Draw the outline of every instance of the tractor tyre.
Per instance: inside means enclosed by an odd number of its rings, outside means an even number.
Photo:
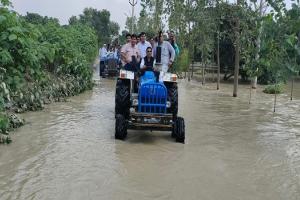
[[[98,75],[103,76],[103,74],[105,67],[105,63],[102,61],[100,61],[100,66],[99,64],[100,69],[99,70],[100,74]]]
[[[115,139],[124,140],[126,138],[127,134],[127,122],[124,116],[119,114],[116,115],[115,128]]]
[[[129,84],[122,80],[118,80],[117,83],[116,87],[115,102],[115,116],[117,116],[117,114],[121,114],[122,115],[127,119],[129,118],[130,104],[130,91]]]
[[[176,138],[176,142],[183,143],[185,142],[185,123],[183,118],[181,117],[177,117],[177,118],[174,124],[175,124],[175,128],[174,126],[175,130]]]
[[[168,87],[168,100],[170,101],[171,105],[172,106],[168,109],[168,113],[172,113],[173,114],[173,118],[176,118],[178,113],[178,90],[177,85],[178,84],[174,83]]]

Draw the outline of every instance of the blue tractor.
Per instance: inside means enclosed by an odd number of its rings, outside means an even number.
[[[115,56],[115,55],[113,52],[109,52],[107,55],[103,56],[100,60],[100,76],[104,77],[102,78],[109,77],[113,77],[117,75],[118,73],[119,68],[118,67],[119,62],[119,58]]]
[[[177,74],[165,73],[163,77],[163,82],[157,82],[156,77],[152,71],[147,71],[140,78],[137,84],[134,72],[124,70],[120,70],[120,75],[117,81],[115,100],[115,115],[116,119],[115,128],[115,138],[123,140],[126,138],[128,129],[147,130],[170,131],[177,142],[184,143],[185,139],[185,125],[183,117],[177,117],[178,108]]]

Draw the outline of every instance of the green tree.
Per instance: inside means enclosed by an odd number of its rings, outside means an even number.
[[[137,22],[136,24],[137,20],[136,17],[131,18],[133,17],[127,17],[126,20],[125,27],[126,31],[130,32],[130,31],[132,28],[132,26],[134,30],[137,30]]]
[[[107,10],[100,10],[102,11],[92,8],[85,8],[83,12],[83,14],[79,15],[79,18],[72,16],[69,20],[69,24],[74,24],[78,22],[89,26],[95,29],[95,30],[97,34],[99,43],[101,44],[106,43],[110,43],[114,35],[118,35],[120,27],[117,23],[110,20],[110,12]]]
[[[70,17],[69,21],[68,21],[70,25],[74,25],[78,23],[79,23],[79,21],[77,17],[75,16],[71,16],[73,17]]]
[[[145,16],[147,16],[149,22],[148,26],[149,24],[148,30],[154,30],[152,31],[156,33],[160,30],[162,30],[164,25],[163,25],[162,21],[163,21],[162,19],[166,1],[162,0],[141,0],[141,4],[143,8],[146,12],[145,11]]]
[[[44,17],[36,13],[31,13],[27,12],[27,13],[24,17],[25,20],[30,23],[35,24],[45,24],[50,22],[54,23],[59,24],[59,20],[56,18],[47,17],[47,16]]]
[[[137,32],[146,32],[148,37],[154,37],[157,33],[153,28],[153,19],[150,12],[148,11],[147,10],[147,6],[145,4],[141,3],[141,4],[143,8],[140,13],[137,22]]]

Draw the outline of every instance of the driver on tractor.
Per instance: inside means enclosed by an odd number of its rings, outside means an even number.
[[[146,52],[146,56],[143,58],[142,58],[140,66],[141,71],[141,75],[142,77],[145,73],[145,71],[153,71],[156,77],[157,82],[159,77],[159,72],[155,71],[154,70],[154,63],[155,61],[153,56],[152,55],[152,47],[147,47]]]

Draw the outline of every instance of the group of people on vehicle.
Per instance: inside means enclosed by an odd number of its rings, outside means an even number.
[[[146,40],[146,33],[142,32],[139,36],[140,40],[137,44],[138,36],[134,34],[131,35],[127,33],[126,38],[127,43],[121,47],[121,58],[122,64],[125,70],[133,71],[136,72],[140,71],[142,74],[146,71],[154,71],[158,81],[159,79],[159,75],[165,73],[171,68],[177,54],[179,54],[179,49],[176,43],[174,32],[170,31],[168,36],[161,31],[160,31],[155,39],[150,39],[151,43]]]
[[[112,58],[118,60],[120,59],[120,53],[119,48],[118,46],[112,47],[110,47],[105,44],[104,44],[102,48],[100,48],[99,52],[100,60],[103,61],[108,60],[106,59]]]
[[[99,49],[100,66],[99,73],[100,71],[100,76],[105,77],[105,76],[103,73],[106,71],[108,74],[115,75],[120,67],[121,66],[120,45],[117,45],[113,46],[109,44],[108,45],[104,44],[102,48]]]
[[[139,35],[127,33],[126,38],[126,43],[121,47],[108,48],[105,43],[99,51],[100,57],[100,61],[104,61],[108,59],[108,57],[114,58],[121,62],[121,66],[126,70],[136,72],[141,72],[142,75],[146,71],[153,71],[159,81],[159,75],[166,72],[171,68],[176,56],[179,54],[179,48],[176,42],[175,35],[173,31],[169,31],[168,35],[160,31],[156,37],[151,39],[147,42],[146,33],[142,31]],[[106,50],[110,48],[110,51]]]

